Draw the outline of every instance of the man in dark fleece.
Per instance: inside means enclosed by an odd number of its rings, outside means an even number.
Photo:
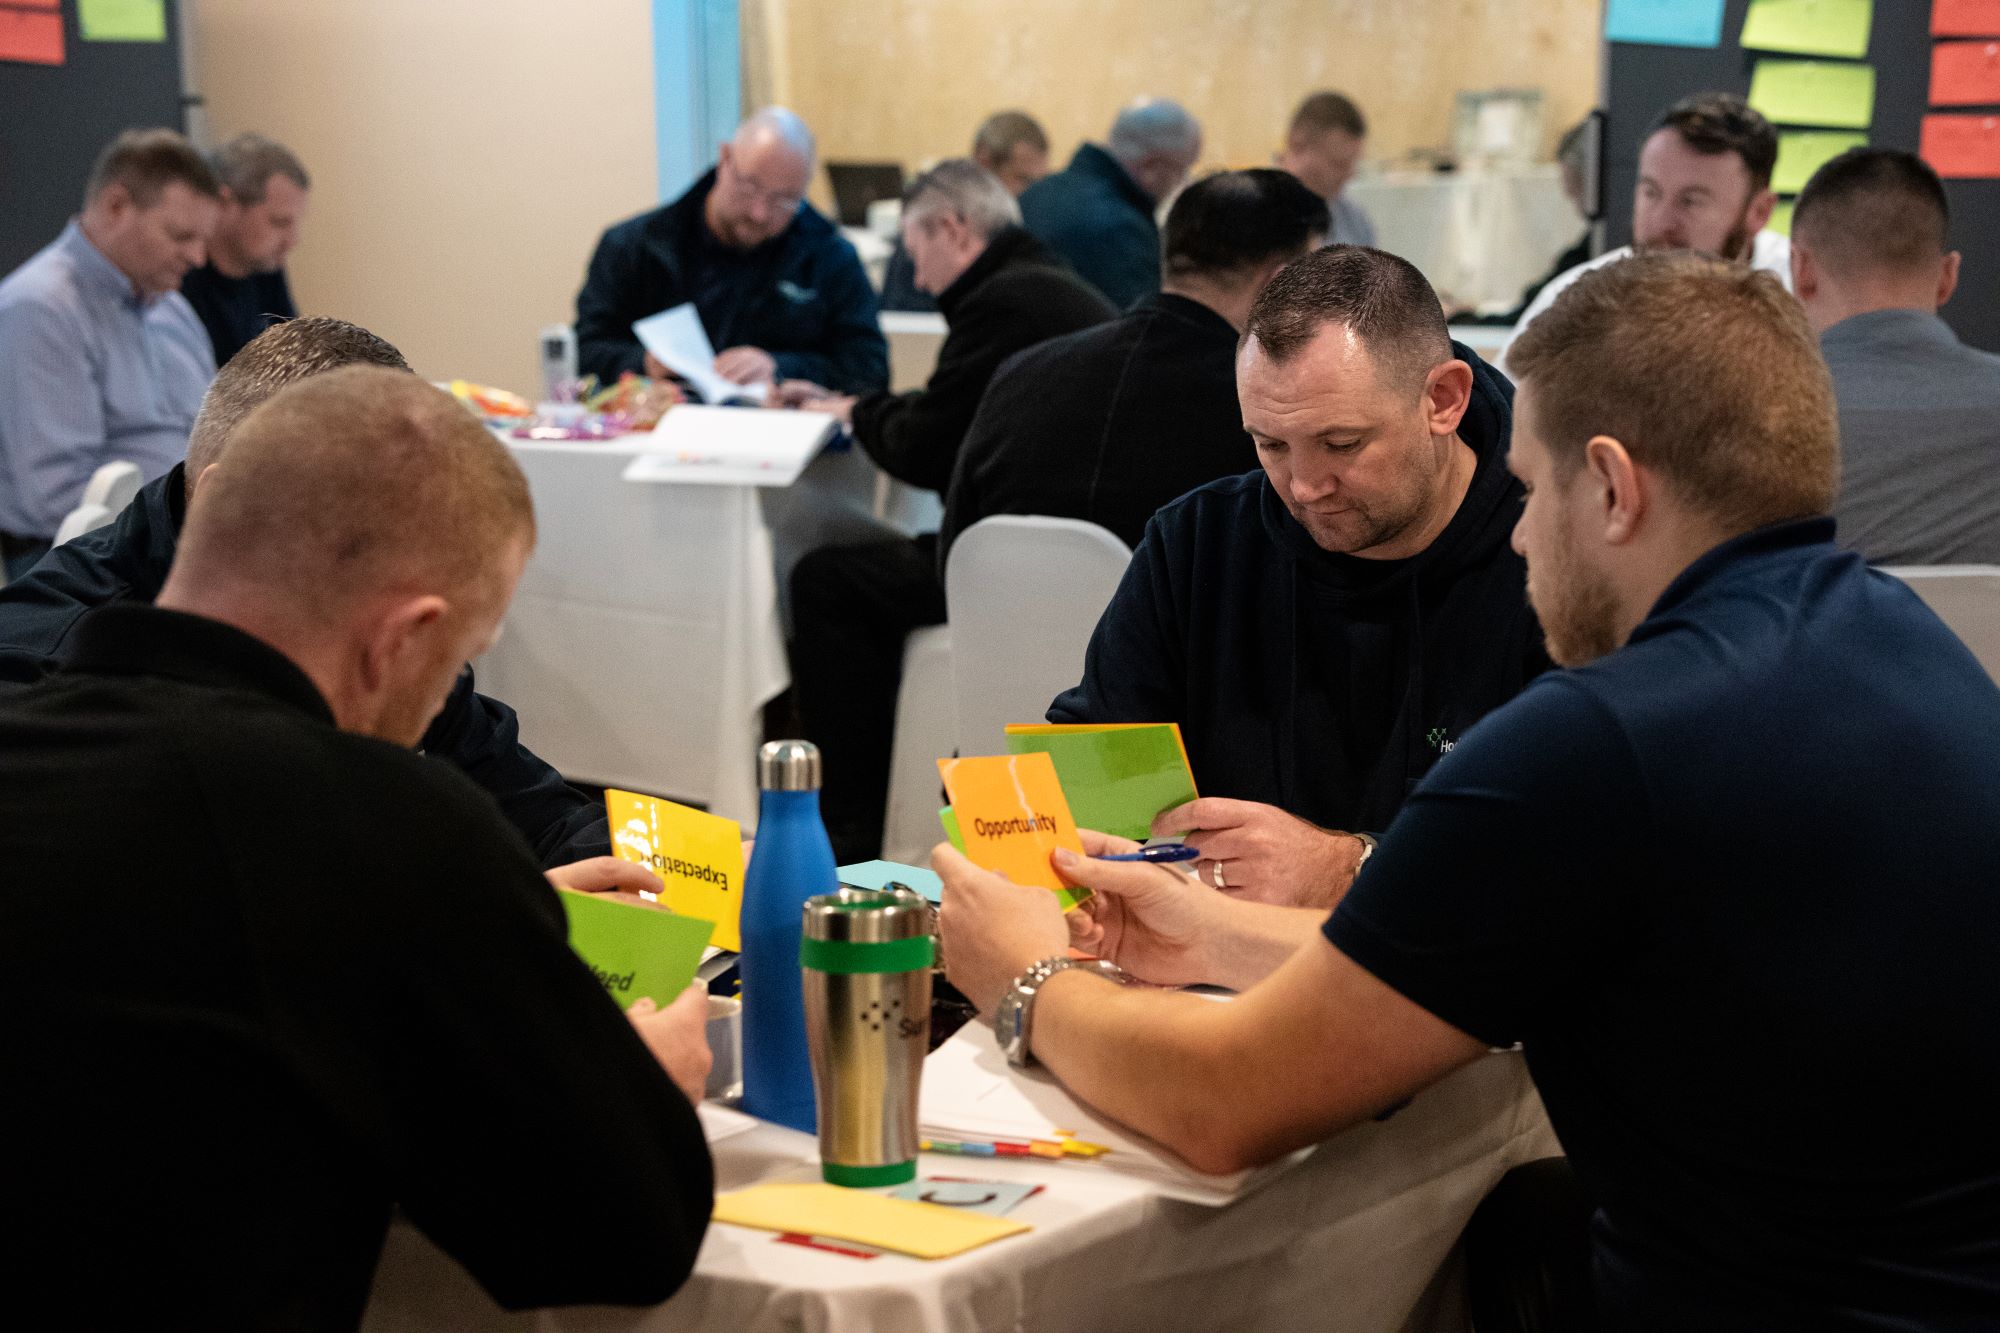
[[[1465,730],[1548,666],[1540,628],[1525,601],[1525,565],[1508,544],[1524,493],[1504,467],[1512,429],[1509,383],[1449,337],[1436,295],[1414,266],[1381,251],[1337,245],[1284,268],[1253,305],[1237,360],[1238,395],[1263,471],[1206,485],[1154,517],[1089,647],[1082,683],[1057,698],[1047,716],[1057,723],[1179,722],[1203,798],[1159,815],[1154,833],[1183,836],[1203,853],[1196,872],[1214,887],[1263,901],[1329,906],[1346,888],[1408,792]]]

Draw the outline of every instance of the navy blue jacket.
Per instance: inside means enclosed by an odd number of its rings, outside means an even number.
[[[784,233],[746,252],[724,247],[708,230],[702,209],[716,178],[713,169],[677,201],[609,228],[599,242],[577,301],[576,331],[580,371],[608,381],[643,368],[644,352],[632,330],[633,322],[686,302],[694,303],[715,350],[752,345],[774,355],[780,378],[808,379],[840,392],[865,394],[888,386],[888,349],[880,328],[877,297],[852,246],[824,216],[803,203]]]
[[[1476,385],[1459,434],[1478,456],[1478,469],[1455,517],[1428,550],[1407,560],[1382,562],[1329,553],[1294,519],[1261,471],[1212,483],[1174,502],[1155,515],[1089,645],[1082,683],[1054,700],[1047,717],[1057,723],[1178,722],[1202,794],[1273,804],[1323,827],[1376,831],[1386,828],[1415,784],[1475,721],[1510,699],[1549,665],[1539,625],[1525,600],[1525,562],[1510,548],[1523,490],[1504,466],[1511,433],[1511,385],[1467,348],[1454,349],[1474,369]]]
[[[1156,204],[1108,151],[1088,142],[1079,148],[1067,168],[1030,186],[1019,199],[1025,227],[1062,256],[1121,311],[1160,289],[1160,237],[1154,214]]]
[[[0,689],[35,682],[55,670],[78,622],[93,608],[117,602],[151,603],[165,584],[185,515],[184,465],[176,465],[169,473],[144,487],[114,523],[73,540],[47,553],[27,578],[0,589]],[[508,706],[474,692],[472,670],[464,671],[419,745],[423,752],[451,763],[488,792],[546,867],[610,853],[605,809],[568,785],[555,770],[520,744],[516,714]]]

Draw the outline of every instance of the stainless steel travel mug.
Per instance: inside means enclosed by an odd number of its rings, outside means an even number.
[[[839,893],[811,897],[804,906],[800,951],[807,1035],[816,1099],[824,1180],[843,1187],[867,1187],[914,1180],[919,1149],[918,1106],[922,1066],[927,1050],[935,947],[929,903],[914,891],[894,886],[883,890],[842,889]]]

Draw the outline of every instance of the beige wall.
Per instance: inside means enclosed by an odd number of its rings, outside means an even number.
[[[193,0],[196,71],[213,139],[254,128],[295,148],[314,177],[312,211],[289,271],[301,311],[349,318],[393,341],[428,378],[464,377],[533,394],[539,379],[534,334],[545,324],[568,321],[591,247],[604,226],[657,202],[650,0]]]
[[[898,158],[907,165],[964,151],[976,122],[1003,105],[1027,108],[1048,127],[1060,163],[1083,138],[1101,138],[1119,104],[1139,94],[1171,96],[1191,108],[1207,125],[1206,161],[1213,165],[1257,165],[1270,160],[1292,107],[1307,90],[1331,86],[1356,98],[1371,122],[1371,157],[1396,158],[1412,147],[1445,146],[1451,136],[1453,96],[1457,90],[1539,86],[1547,94],[1547,145],[1596,102],[1601,0],[1012,0],[745,0],[746,96],[790,103],[816,128],[825,156]]]

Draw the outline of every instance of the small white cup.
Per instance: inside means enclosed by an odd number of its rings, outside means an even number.
[[[708,1101],[735,1102],[742,1096],[742,1006],[739,998],[710,995],[708,999],[708,1014],[705,1032],[714,1062],[704,1091]]]

